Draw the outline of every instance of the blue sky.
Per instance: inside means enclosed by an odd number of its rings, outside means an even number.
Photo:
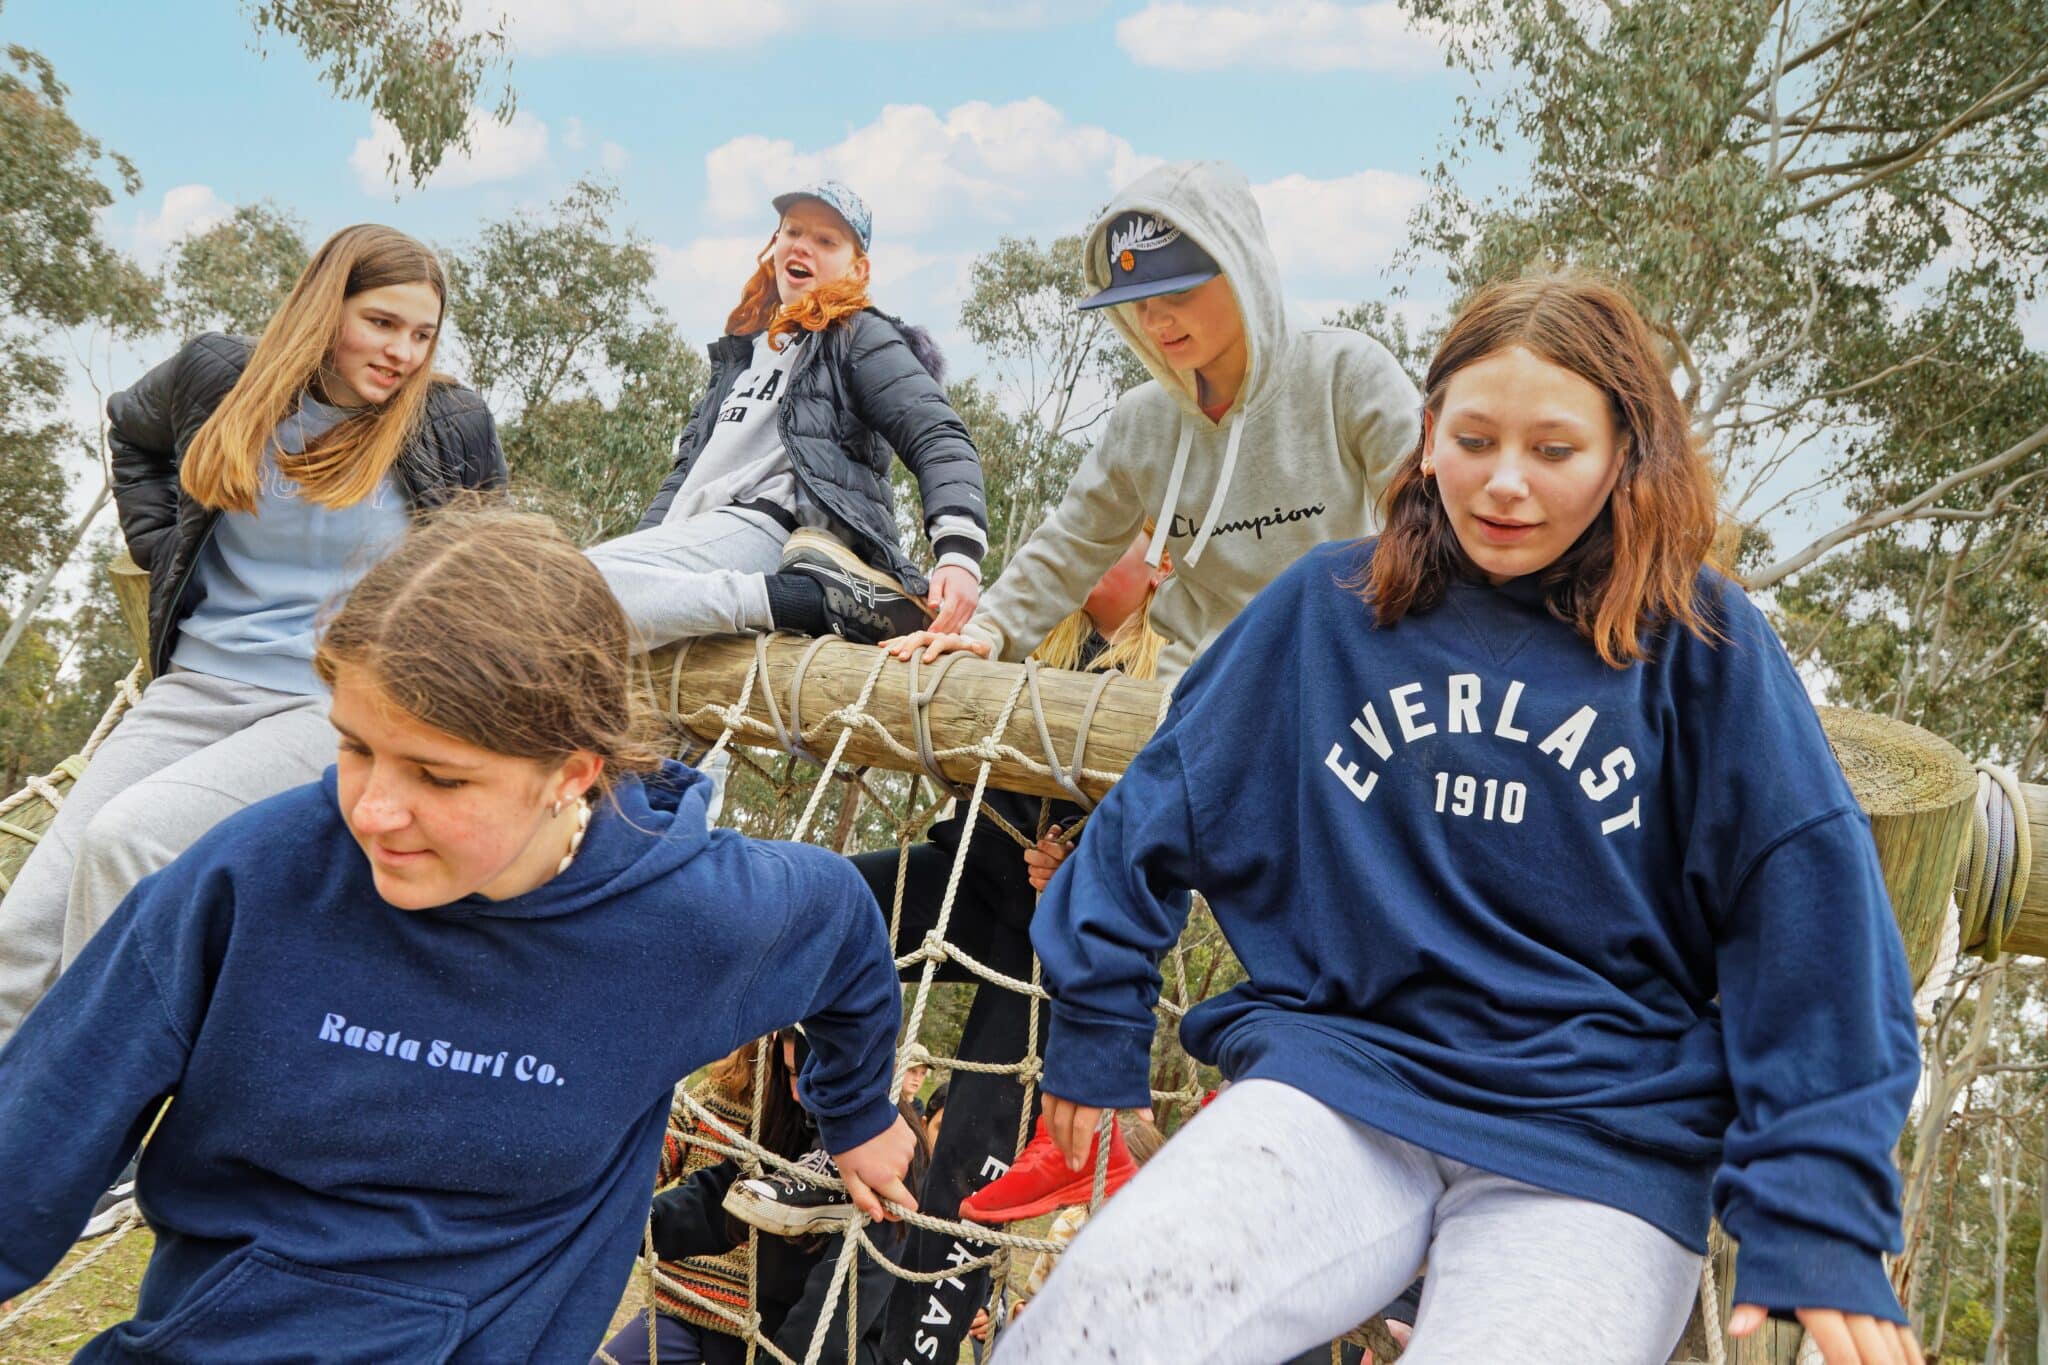
[[[952,330],[967,264],[1002,233],[1048,236],[1079,229],[1111,191],[1155,158],[1219,156],[1236,162],[1262,191],[1294,310],[1305,319],[1388,288],[1382,273],[1467,81],[1447,71],[1433,41],[1408,29],[1393,3],[1251,0],[1212,4],[1084,0],[749,0],[488,0],[476,13],[508,16],[520,113],[512,126],[480,128],[476,151],[421,191],[399,190],[380,176],[384,148],[366,108],[332,97],[289,42],[257,55],[248,21],[235,0],[5,0],[0,35],[45,53],[71,88],[80,124],[137,163],[146,185],[109,215],[115,240],[147,257],[238,204],[266,197],[300,215],[315,240],[347,222],[378,218],[445,245],[516,208],[539,208],[582,174],[608,174],[623,190],[623,221],[658,246],[661,300],[691,336],[708,340],[772,222],[766,196],[823,170],[853,182],[875,209],[877,301],[945,334]]]

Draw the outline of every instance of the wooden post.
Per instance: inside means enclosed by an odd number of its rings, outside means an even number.
[[[150,676],[150,659],[148,617],[149,586],[147,573],[136,564],[124,548],[109,563],[108,572],[115,595],[143,666],[145,684]]]
[[[2018,919],[2004,941],[2005,951],[2023,955],[2048,956],[2048,785],[2021,784],[2031,836],[2032,860],[2031,875]]]

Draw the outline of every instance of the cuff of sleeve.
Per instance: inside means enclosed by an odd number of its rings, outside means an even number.
[[[970,554],[960,548],[946,548],[939,555],[936,562],[937,567],[952,566],[963,568],[975,577],[977,582],[981,582],[981,569],[978,555]],[[957,547],[965,543],[951,538],[940,543],[948,547]]]
[[[1125,1021],[1080,1016],[1055,1002],[1051,1007],[1043,1086],[1045,1092],[1080,1104],[1104,1108],[1141,1109],[1151,1106],[1150,1067],[1154,1028]]]
[[[817,1115],[816,1119],[822,1143],[827,1152],[835,1155],[852,1149],[886,1131],[900,1117],[895,1105],[884,1095],[848,1114],[833,1116]]]
[[[961,630],[961,635],[990,645],[990,659],[1003,660],[1006,646],[1006,638],[1002,631],[995,627],[986,623],[982,618],[977,617],[970,620]]]
[[[1769,1217],[1752,1209],[1727,1229],[1739,1241],[1733,1302],[1758,1304],[1781,1318],[1799,1309],[1821,1308],[1866,1315],[1902,1324],[1907,1322],[1878,1252],[1805,1225]]]

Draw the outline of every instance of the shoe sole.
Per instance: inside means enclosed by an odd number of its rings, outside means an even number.
[[[851,1204],[800,1209],[778,1203],[756,1199],[736,1184],[729,1191],[722,1204],[725,1211],[741,1221],[772,1235],[790,1237],[843,1230],[857,1211]]]
[[[936,616],[897,580],[861,559],[850,549],[828,534],[812,528],[801,528],[791,534],[784,547],[781,566],[786,571],[801,562],[806,555],[827,560],[853,576],[866,579],[878,586],[899,594],[918,609],[928,622]]]
[[[1093,1198],[1093,1177],[1090,1173],[1026,1204],[996,1209],[972,1208],[973,1196],[964,1201],[960,1209],[960,1219],[993,1226],[1010,1223],[1036,1217],[1070,1205],[1086,1205]],[[1135,1173],[1135,1169],[1107,1175],[1104,1190],[1105,1199],[1126,1184]]]
[[[76,1240],[81,1241],[97,1238],[113,1231],[125,1221],[139,1217],[139,1211],[133,1198],[125,1198],[92,1216]]]

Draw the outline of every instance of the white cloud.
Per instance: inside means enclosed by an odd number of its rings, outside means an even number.
[[[233,211],[233,206],[221,199],[211,187],[199,184],[186,184],[166,191],[156,212],[143,214],[135,220],[131,233],[134,254],[146,265],[156,265],[178,241],[191,234],[204,231],[225,220]]]
[[[1363,4],[1341,4],[1326,0],[1252,0],[1244,4],[1198,5],[1175,0],[1154,0],[1143,9],[1116,24],[1117,43],[1137,64],[1191,72],[1247,65],[1303,71],[1361,70],[1388,71],[1433,71],[1442,68],[1442,51],[1435,39],[1411,26],[1396,0],[1377,0]]]
[[[509,124],[501,124],[484,110],[472,109],[467,128],[471,145],[469,151],[452,150],[426,183],[428,188],[453,189],[518,178],[547,161],[550,136],[547,125],[524,110],[515,114]],[[404,180],[404,157],[401,139],[395,127],[380,116],[373,116],[371,134],[357,142],[349,160],[360,186],[366,193],[380,194],[411,187]],[[394,180],[390,158],[395,154],[399,156]]]
[[[836,0],[830,7],[793,0],[751,0],[743,9],[721,0],[495,0],[476,9],[475,25],[505,17],[509,38],[522,56],[565,52],[679,52],[735,49],[756,45],[797,30],[822,27],[838,33],[871,33],[888,24],[913,24],[922,32],[1044,27],[1102,9],[1101,0],[950,0],[941,7],[926,0]]]
[[[1418,177],[1380,170],[1364,170],[1342,178],[1319,180],[1296,174],[1252,187],[1274,249],[1286,274],[1298,278],[1311,272],[1321,278],[1352,278],[1384,269],[1405,238],[1408,216],[1427,191]]]
[[[876,120],[821,151],[801,151],[790,141],[745,134],[713,150],[706,158],[708,212],[724,222],[768,221],[768,201],[776,194],[818,178],[841,178],[856,189],[873,209],[878,239],[963,220],[1009,225],[1023,219],[1055,221],[1092,211],[1121,186],[1157,162],[1137,154],[1128,141],[1097,126],[1073,124],[1059,109],[1036,97],[998,106],[975,100],[941,114],[925,105],[887,105]]]

